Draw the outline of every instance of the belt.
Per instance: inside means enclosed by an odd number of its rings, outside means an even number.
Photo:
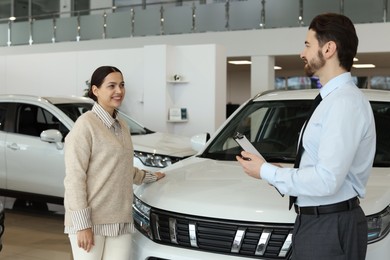
[[[317,206],[301,207],[294,205],[296,213],[299,215],[303,214],[310,215],[314,215],[327,214],[351,210],[359,206],[360,203],[358,198],[356,197],[355,197],[348,200],[333,204]]]

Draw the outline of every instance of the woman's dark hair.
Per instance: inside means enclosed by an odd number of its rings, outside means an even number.
[[[103,82],[107,75],[114,72],[118,72],[122,74],[122,73],[118,68],[111,66],[101,66],[94,71],[91,77],[90,84],[88,92],[88,97],[89,97],[95,101],[97,101],[97,97],[93,94],[92,90],[92,86],[94,86],[94,85],[99,88],[100,88]]]
[[[356,56],[358,44],[358,39],[355,28],[352,22],[349,18],[345,16],[340,14],[330,13],[326,13],[317,16],[313,19],[308,29],[316,32],[316,37],[319,43],[319,46],[322,47],[326,42],[331,41],[335,41],[337,48],[338,58],[340,62],[340,66],[350,72],[353,62],[353,58]]]

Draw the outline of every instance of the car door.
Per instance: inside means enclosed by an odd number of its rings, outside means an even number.
[[[16,105],[15,114],[15,127],[13,132],[6,134],[6,153],[7,190],[43,195],[58,197],[63,197],[63,181],[65,173],[63,157],[64,153],[63,149],[54,143],[45,142],[40,139],[40,134],[43,130],[52,129],[60,129],[65,127],[60,122],[57,117],[42,107],[30,104],[23,104],[21,103]]]

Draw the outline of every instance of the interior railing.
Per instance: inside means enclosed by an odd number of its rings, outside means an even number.
[[[104,8],[85,10],[74,12],[61,12],[45,15],[21,17],[15,17],[15,20],[8,19],[0,19],[0,46],[32,45],[33,44],[115,38],[198,33],[209,32],[241,30],[251,30],[275,28],[307,26],[313,17],[319,13],[332,12],[345,14],[355,23],[374,23],[387,22],[388,10],[388,0],[291,0],[237,0],[215,1],[211,3],[204,1],[184,1],[164,1],[159,3],[115,6]]]

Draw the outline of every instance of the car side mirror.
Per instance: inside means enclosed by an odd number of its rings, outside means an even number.
[[[210,138],[210,134],[208,133],[201,133],[203,134],[194,135],[191,139],[191,145],[192,149],[196,151],[197,152],[201,151],[204,147],[207,142]]]
[[[63,136],[60,131],[59,131],[55,129],[50,129],[48,130],[42,131],[40,135],[41,141],[52,143],[55,143],[58,150],[64,149],[63,148],[63,141],[62,143]]]

